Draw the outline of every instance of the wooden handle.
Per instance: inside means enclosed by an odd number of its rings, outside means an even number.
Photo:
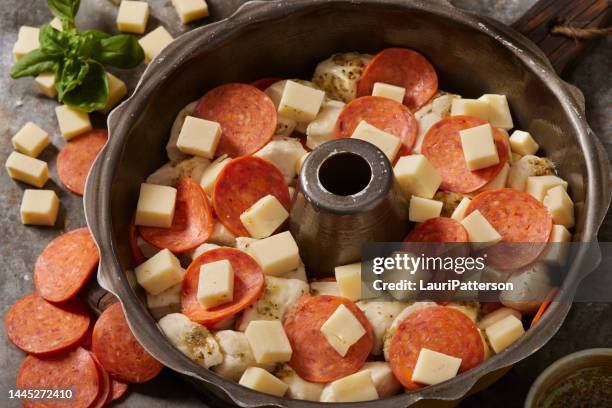
[[[565,35],[553,32],[562,30],[552,30],[556,27],[568,27],[580,29],[598,29],[605,28],[612,14],[612,2],[608,0],[539,0],[512,26],[518,31],[530,39],[541,48],[548,57],[558,73],[562,74],[577,58],[586,48],[589,41],[570,37],[572,30],[563,30],[568,31]],[[574,35],[575,38],[581,35]]]

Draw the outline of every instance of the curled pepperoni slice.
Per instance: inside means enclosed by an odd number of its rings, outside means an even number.
[[[118,381],[110,377],[110,390],[108,399],[107,404],[113,401],[120,399],[126,392],[128,388],[128,384]]]
[[[67,142],[57,156],[57,169],[59,180],[72,192],[79,195],[83,195],[87,176],[92,165],[99,152],[103,147],[108,139],[108,133],[106,129],[94,129]]]

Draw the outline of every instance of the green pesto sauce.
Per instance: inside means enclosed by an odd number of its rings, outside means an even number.
[[[537,408],[607,408],[612,407],[612,367],[595,367],[591,368],[583,368],[563,379],[549,389],[544,396],[538,402]]]

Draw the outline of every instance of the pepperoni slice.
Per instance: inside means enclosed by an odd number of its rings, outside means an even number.
[[[260,199],[270,194],[276,197],[285,208],[289,211],[291,203],[288,187],[281,172],[272,164],[258,157],[249,156],[234,160],[227,164],[218,177],[215,184],[212,196],[213,207],[218,218],[235,236],[250,236],[240,219],[240,215]]]
[[[284,327],[293,351],[289,364],[299,376],[307,381],[319,383],[327,383],[357,372],[364,364],[372,348],[373,340],[372,330],[369,321],[360,309],[348,299],[338,296],[320,295],[316,296],[304,295],[289,312]],[[357,342],[350,347],[346,355],[342,357],[329,343],[321,331],[321,327],[340,305],[344,305],[361,323],[366,332]]]
[[[218,248],[206,252],[194,260],[189,266],[184,277],[181,296],[182,312],[193,321],[209,326],[236,314],[245,309],[255,302],[264,291],[264,275],[260,267],[254,259],[242,251],[231,248]],[[196,299],[200,270],[201,266],[208,263],[215,262],[221,260],[229,260],[234,273],[234,289],[232,301],[209,309],[204,308]]]
[[[267,78],[262,78],[252,82],[251,85],[262,91],[264,91],[269,87],[275,83],[283,80],[283,78],[277,77],[265,77]]]
[[[398,157],[404,156],[410,154],[415,143],[416,139],[418,124],[414,116],[406,106],[387,98],[375,96],[365,96],[354,100],[347,104],[341,112],[336,122],[334,133],[334,137],[339,138],[347,138],[351,137],[355,129],[361,121],[365,121],[371,125],[377,128],[400,138],[403,143],[398,153]]]
[[[39,355],[46,355],[60,352],[72,347],[80,342],[87,332],[90,321],[88,310],[78,298],[61,305],[55,305],[48,302],[35,293],[19,299],[9,310],[5,316],[6,333],[10,340],[19,348],[27,353]]]
[[[78,408],[90,406],[95,400],[99,392],[100,382],[95,363],[89,352],[81,348],[52,357],[40,357],[28,355],[22,363],[18,372],[16,382],[17,388],[21,390],[38,389],[71,389],[73,394],[71,399],[51,401],[31,400],[22,400],[23,406],[27,408],[60,407],[66,408],[73,407]]]
[[[504,136],[498,129],[494,127],[494,137],[499,157],[499,164],[471,172],[467,167],[460,138],[459,131],[488,123],[480,118],[465,116],[453,116],[438,122],[432,126],[426,134],[421,148],[422,152],[436,169],[442,180],[440,189],[465,194],[473,192],[484,186],[493,180],[502,169],[508,158],[508,146]]]
[[[51,302],[64,302],[74,297],[85,284],[98,264],[99,260],[99,251],[87,228],[81,228],[60,235],[48,244],[36,261],[34,269],[34,282],[37,290],[42,297]]]
[[[87,176],[92,165],[99,152],[107,142],[108,138],[108,133],[106,129],[94,129],[86,133],[68,141],[58,154],[57,159],[57,170],[59,179],[64,186],[74,193],[79,195],[83,195]]]
[[[96,366],[98,372],[98,376],[100,385],[98,394],[95,400],[88,408],[102,408],[106,403],[109,397],[110,391],[110,378],[108,374],[93,353],[90,353],[93,359]]]
[[[380,52],[369,62],[357,84],[357,96],[371,95],[375,83],[380,82],[398,86],[405,88],[406,92],[403,103],[414,112],[427,103],[436,93],[438,89],[438,78],[435,70],[428,60],[419,53],[410,49],[400,48],[389,48]]]
[[[468,234],[463,225],[454,219],[443,217],[439,217],[429,219],[418,225],[408,234],[404,240],[406,242],[429,242],[434,243],[457,242],[463,243],[469,240]]]
[[[154,246],[161,249],[166,248],[175,253],[183,253],[192,250],[206,241],[212,233],[214,222],[213,216],[205,192],[197,181],[185,177],[177,182],[177,193],[175,211],[171,228],[143,227],[139,228],[142,238]]]
[[[484,360],[484,349],[481,337],[477,328],[470,318],[463,313],[453,308],[441,306],[435,306],[418,310],[410,314],[399,324],[390,341],[389,348],[389,360],[392,370],[399,382],[409,390],[415,390],[423,386],[412,381],[413,372],[421,349],[425,348],[462,359],[459,372],[463,372],[476,366]]]
[[[236,83],[232,83],[217,87],[206,93],[199,101],[194,112],[194,116],[220,123],[222,134],[216,152],[217,157],[226,154],[232,157],[236,157],[250,155],[263,147],[274,135],[277,124],[277,113],[273,102],[266,94],[252,85]]]
[[[108,404],[113,401],[120,399],[126,392],[128,388],[128,384],[118,381],[110,377],[110,388],[109,397],[107,401],[107,405]]]
[[[150,380],[159,374],[163,366],[142,348],[132,333],[127,323],[120,304],[116,303],[106,309],[99,317],[94,327],[92,341],[92,351],[107,372],[114,378],[122,382],[135,383],[142,383]]]

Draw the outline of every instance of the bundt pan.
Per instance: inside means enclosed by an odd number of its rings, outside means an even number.
[[[88,179],[85,200],[87,222],[101,250],[101,262],[98,273],[98,283],[121,301],[131,328],[140,342],[155,358],[184,377],[206,394],[245,407],[313,407],[315,403],[279,398],[249,390],[197,365],[175,348],[162,334],[146,308],[142,291],[136,286],[134,276],[126,272],[134,267],[128,239],[130,222],[135,209],[140,185],[151,172],[167,161],[165,146],[174,117],[181,108],[215,86],[232,81],[246,82],[269,76],[309,78],[318,62],[337,52],[357,51],[373,53],[390,46],[410,47],[424,54],[435,66],[443,89],[474,97],[486,92],[507,94],[517,126],[536,134],[545,154],[558,164],[560,175],[570,182],[570,189],[578,211],[574,240],[586,242],[594,241],[610,200],[610,169],[605,151],[585,121],[583,100],[578,92],[559,79],[549,61],[534,44],[513,30],[496,22],[460,11],[441,1],[373,0],[284,0],[246,3],[229,18],[191,31],[180,37],[164,50],[147,69],[134,94],[111,114],[108,121],[110,140],[97,159]],[[571,301],[554,302],[535,330],[530,330],[507,350],[469,371],[445,383],[378,401],[341,405],[349,407],[453,406],[463,397],[494,382],[510,367],[542,347],[558,330],[571,306]],[[574,259],[562,289],[571,294],[598,257],[581,251]]]

